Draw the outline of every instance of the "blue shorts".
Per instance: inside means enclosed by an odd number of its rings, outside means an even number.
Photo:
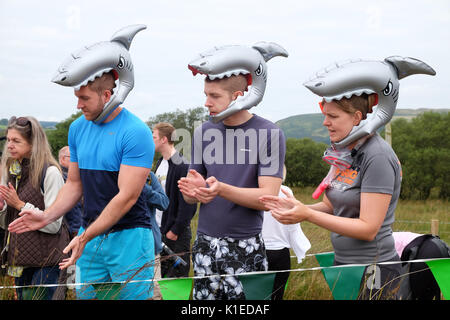
[[[76,285],[76,293],[78,299],[89,299],[100,298],[124,300],[144,300],[153,297],[153,283],[155,255],[154,254],[154,241],[151,229],[145,228],[133,228],[98,236],[88,242],[81,256],[76,263],[76,283],[86,283],[95,285]],[[138,280],[147,280],[110,286],[116,292],[98,293],[99,286],[95,283],[133,281]],[[84,228],[80,228],[79,235],[84,232]]]

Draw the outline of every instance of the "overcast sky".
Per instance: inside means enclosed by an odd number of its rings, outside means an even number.
[[[72,52],[83,46],[110,39],[113,33],[125,25],[144,23],[148,28],[135,36],[130,50],[135,70],[135,86],[123,105],[144,120],[159,113],[203,106],[204,100],[202,77],[193,77],[186,65],[199,53],[216,45],[234,44],[251,45],[259,41],[274,41],[289,51],[289,58],[277,57],[268,62],[268,82],[264,100],[251,111],[275,121],[294,115],[318,112],[318,97],[301,85],[313,73],[334,62],[351,58],[363,58],[380,60],[392,55],[410,56],[426,62],[436,70],[437,76],[414,75],[401,80],[398,108],[448,108],[450,72],[450,0],[364,1],[316,1],[206,0],[88,1],[0,0],[0,118],[31,115],[40,120],[61,121],[77,111],[73,89],[53,84],[50,80],[63,60]]]

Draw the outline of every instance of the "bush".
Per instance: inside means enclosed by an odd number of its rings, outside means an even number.
[[[402,165],[403,176],[401,198],[406,199],[429,199],[432,189],[438,189],[437,195],[440,199],[450,199],[450,141],[448,138],[450,134],[450,117],[449,113],[427,112],[413,119],[409,122],[403,119],[396,120],[392,124],[392,139],[393,147]]]
[[[322,157],[327,145],[323,143],[318,143],[308,138],[299,139],[293,138],[288,138],[286,142],[286,154],[285,163],[287,170],[287,174],[285,184],[295,187],[315,186],[319,185],[322,180],[327,174],[329,169],[329,165],[322,161]]]

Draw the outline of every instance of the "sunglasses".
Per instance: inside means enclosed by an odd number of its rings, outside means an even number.
[[[30,119],[29,121],[26,117],[22,117],[16,118],[14,115],[13,118],[12,116],[8,122],[8,125],[12,125],[15,124],[19,126],[24,127],[31,124]]]

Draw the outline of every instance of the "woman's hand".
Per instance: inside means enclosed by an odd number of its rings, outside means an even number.
[[[8,206],[13,207],[19,210],[25,205],[25,202],[21,201],[19,198],[15,189],[11,183],[8,183],[8,186],[6,186],[0,185],[0,193],[1,197],[5,200]]]
[[[295,197],[282,189],[282,191],[287,197],[271,196],[269,195],[260,197],[259,200],[264,204],[267,209],[271,211],[273,217],[281,223],[286,224],[294,224],[308,219],[310,215],[309,208],[299,201],[295,199]]]

